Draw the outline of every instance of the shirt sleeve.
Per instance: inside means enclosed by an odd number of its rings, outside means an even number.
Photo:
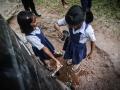
[[[36,36],[34,36],[30,35],[32,36],[27,36],[26,38],[31,45],[37,47],[40,51],[44,46],[41,42],[41,40]]]
[[[65,26],[67,24],[65,20],[65,16],[64,18],[58,20],[57,23],[59,26]]]
[[[88,36],[91,41],[96,41],[96,36],[95,38],[94,30],[91,25],[89,25],[87,31]]]

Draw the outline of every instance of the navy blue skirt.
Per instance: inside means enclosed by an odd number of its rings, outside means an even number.
[[[78,43],[70,42],[67,47],[65,52],[64,59],[72,59],[72,64],[79,64],[86,56],[86,52],[87,52],[86,48],[86,44]]]
[[[41,61],[42,59],[42,61],[45,60],[50,59],[50,58],[43,50],[39,50],[39,49],[33,46],[32,47],[33,51],[35,54],[35,55],[39,57]],[[41,41],[43,45],[47,47],[50,51],[53,55],[55,52],[53,51],[55,51],[54,47],[49,41],[46,37],[44,40],[45,41]]]

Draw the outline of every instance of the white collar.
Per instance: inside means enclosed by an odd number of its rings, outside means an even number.
[[[73,29],[75,28],[72,29],[74,35],[75,34],[81,32],[82,34],[86,33],[84,32],[86,24],[87,23],[83,22],[82,26],[80,26],[82,27],[77,30]]]
[[[35,27],[33,31],[30,33],[33,35],[42,33],[41,32],[41,31],[39,27]]]

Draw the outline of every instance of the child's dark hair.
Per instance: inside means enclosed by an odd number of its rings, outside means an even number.
[[[86,19],[85,20],[86,24],[88,24],[92,22],[94,17],[93,18],[93,13],[91,11],[87,11],[89,12],[86,12]]]
[[[65,19],[68,25],[76,25],[80,24],[84,21],[85,17],[84,19],[85,13],[84,14],[83,9],[78,5],[73,5],[68,11],[65,16]]]
[[[26,35],[32,32],[33,30],[33,26],[32,28],[31,23],[33,19],[32,20],[33,15],[32,12],[28,11],[22,11],[18,13],[17,17],[17,21],[20,27],[22,33],[25,33]]]

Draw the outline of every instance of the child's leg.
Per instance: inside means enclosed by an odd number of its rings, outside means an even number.
[[[22,0],[22,5],[23,3],[24,8],[26,11],[30,11],[29,6],[29,1],[25,0]]]
[[[87,5],[89,12],[92,6],[92,0],[88,0],[88,5]]]
[[[81,0],[81,5],[83,9],[85,12],[90,10],[92,5],[92,0]]]
[[[37,16],[42,16],[38,14],[35,8],[35,4],[34,4],[33,0],[29,0],[30,4],[30,7],[33,13]]]

